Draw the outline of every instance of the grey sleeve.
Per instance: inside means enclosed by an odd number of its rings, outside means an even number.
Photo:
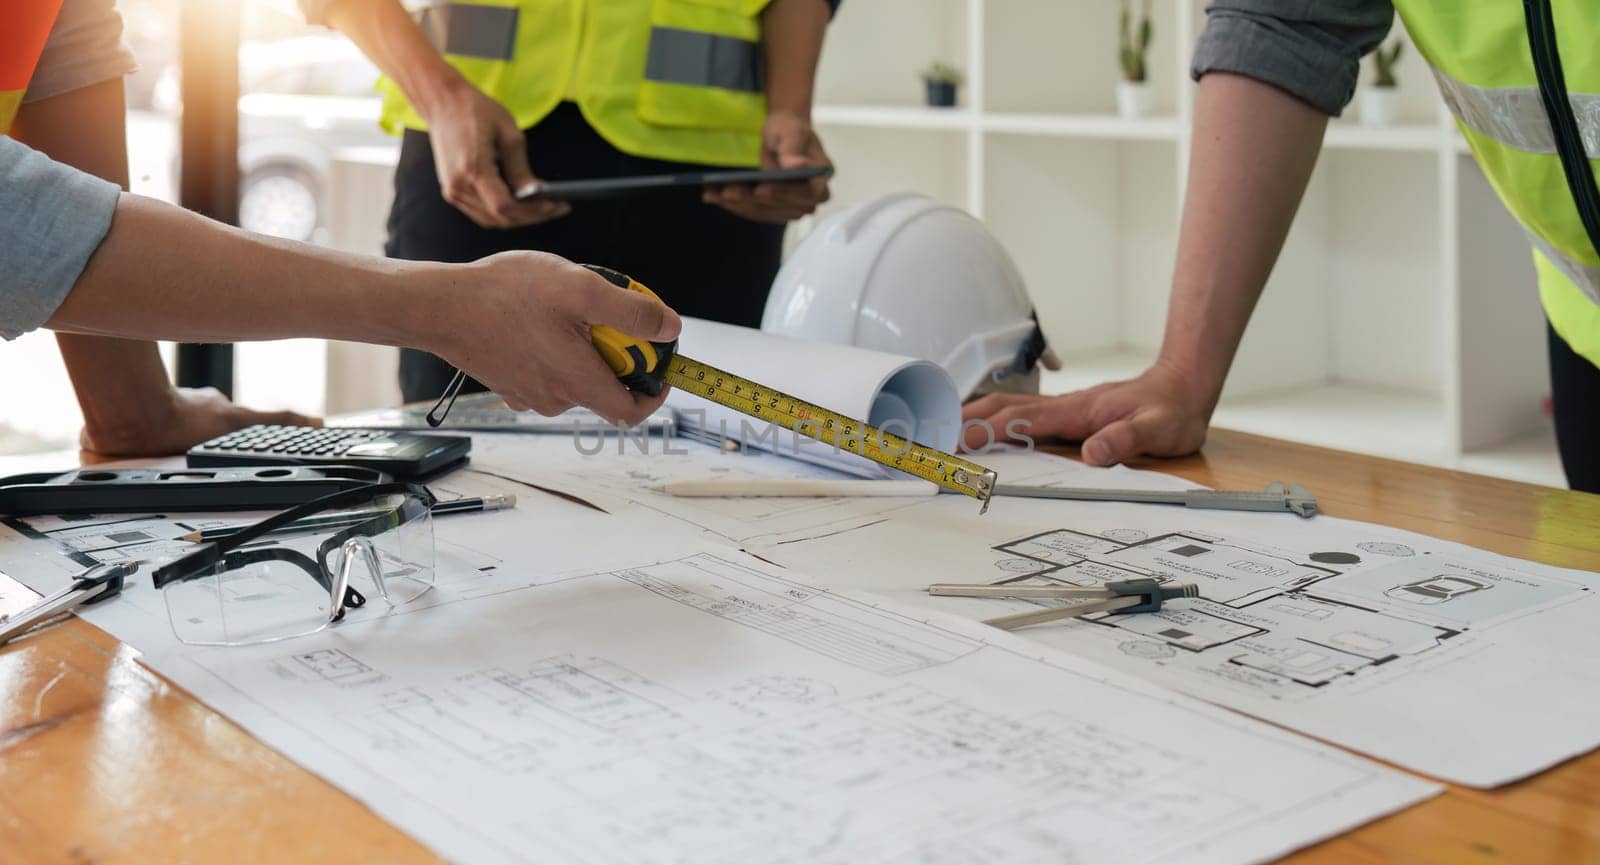
[[[1392,0],[1216,0],[1206,7],[1207,22],[1198,40],[1191,63],[1191,75],[1196,80],[1213,71],[1237,73],[1274,85],[1332,116],[1338,116],[1354,95],[1361,57],[1382,42],[1392,26],[1394,15]]]
[[[44,324],[63,302],[109,228],[121,192],[116,185],[51,160],[7,136],[0,136],[0,337],[10,340]]]

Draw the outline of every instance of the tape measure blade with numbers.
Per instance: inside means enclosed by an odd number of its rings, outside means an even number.
[[[590,330],[595,347],[620,379],[631,388],[654,396],[667,384],[727,408],[823,442],[831,446],[979,500],[985,512],[996,484],[996,473],[976,463],[921,444],[678,353],[676,343],[654,343],[632,338],[610,327],[596,326]],[[648,288],[621,273],[592,265],[588,267],[622,288],[656,297]]]

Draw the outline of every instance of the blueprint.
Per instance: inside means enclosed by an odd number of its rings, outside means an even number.
[[[352,795],[445,857],[460,863],[972,863],[1231,863],[1267,860],[1429,797],[1436,786],[1095,664],[955,617],[916,612],[873,596],[818,588],[816,581],[687,531],[678,520],[639,508],[612,515],[546,495],[523,495],[516,509],[435,520],[437,587],[398,609],[371,602],[321,634],[258,647],[206,649],[176,643],[159,593],[137,577],[118,600],[86,611],[84,616],[141,651],[143,661],[284,754]],[[0,545],[0,568],[39,589],[50,588],[78,566],[70,557],[13,539]],[[461,495],[502,492],[517,483],[485,474],[460,473],[439,485]]]
[[[21,612],[34,604],[40,597],[40,593],[33,591],[20,582],[0,573],[0,619]]]
[[[1024,608],[1024,602],[927,597],[922,589],[931,582],[1051,582],[1087,585],[1135,575],[1197,583],[1201,598],[1172,603],[1161,614],[1107,615],[1025,629],[1020,635],[1165,686],[1437,777],[1482,787],[1510,782],[1600,745],[1600,577],[1510,559],[1392,529],[1331,518],[1191,510],[1169,507],[1000,498],[981,519],[968,499],[677,499],[649,489],[664,482],[713,478],[838,477],[821,468],[761,453],[739,453],[678,439],[620,446],[612,435],[601,453],[585,453],[564,436],[479,435],[473,467],[434,485],[441,497],[518,492],[526,504],[515,511],[437,519],[440,567],[473,575],[461,596],[474,597],[531,585],[526,566],[595,547],[568,539],[613,538],[630,550],[657,549],[636,527],[649,526],[667,541],[690,536],[707,545],[737,547],[810,575],[827,587],[875,592],[899,602],[979,620]],[[84,567],[78,559],[158,561],[182,551],[169,526],[128,518],[70,525],[31,521],[74,554],[37,559],[57,583]],[[1184,488],[1185,481],[1152,472],[1095,469],[1041,454],[998,452],[981,457],[1008,482],[1106,487]],[[566,534],[526,522],[527,507],[547,497],[528,486],[559,491],[610,512],[586,511],[594,523]],[[140,610],[149,639],[171,639],[163,604],[140,579],[114,608]],[[107,605],[87,615],[139,647],[132,616]],[[0,572],[11,573],[4,556],[13,546],[0,543]],[[568,567],[581,570],[593,563],[579,557]]]
[[[682,481],[796,479],[855,479],[854,475],[759,450],[720,447],[691,439],[648,433],[621,437],[474,435],[474,469],[576,497],[612,514],[635,508],[671,518],[683,528],[738,546],[755,547],[850,531],[926,501],[924,496],[901,498],[679,498],[655,491],[651,487]],[[1005,483],[1096,483],[1154,489],[1181,489],[1190,486],[1165,475],[1121,469],[1089,469],[1071,461],[1018,452],[997,451],[983,456],[984,465],[996,469]],[[975,513],[978,507],[969,498],[968,507]]]
[[[633,507],[674,519],[685,530],[703,533],[709,538],[738,544],[774,541],[794,536],[806,537],[859,527],[922,498],[824,498],[702,499],[676,498],[651,488],[684,480],[741,479],[846,479],[854,476],[828,468],[756,450],[728,449],[680,437],[642,436],[612,436],[605,439],[561,436],[527,437],[475,435],[474,468],[567,494],[616,514]],[[594,453],[584,453],[580,448],[604,448]]]
[[[314,637],[250,649],[151,651],[145,661],[274,747],[364,801],[379,814],[458,863],[647,863],[1210,863],[1262,861],[1432,795],[1434,786],[1024,640],[955,619],[909,615],[868,596],[828,592],[736,550],[655,546],[654,556],[608,570],[529,580],[527,587],[372,620],[354,619]]]
[[[1027,583],[1085,586],[1138,577],[1197,584],[1200,598],[1170,602],[1157,614],[1104,614],[1020,630],[1017,634],[1207,700],[1446,780],[1483,787],[1514,781],[1600,744],[1600,575],[1548,567],[1383,527],[1323,517],[1195,511],[1167,506],[1000,499],[982,519],[940,498],[848,533],[755,548],[761,556],[820,576],[826,584],[869,590],[916,606],[981,619],[1026,609],[1031,602],[927,597],[930,582]]]

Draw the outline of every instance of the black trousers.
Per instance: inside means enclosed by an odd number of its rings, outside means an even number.
[[[1600,368],[1573,350],[1551,327],[1548,338],[1554,417],[1559,451],[1570,489],[1600,494]]]
[[[481,228],[442,198],[427,133],[406,131],[395,176],[395,196],[388,222],[387,255],[402,259],[463,263],[508,250],[540,250],[579,262],[604,265],[635,277],[681,314],[747,326],[759,326],[768,292],[781,262],[784,226],[751,222],[701,202],[698,190],[671,190],[593,202],[575,202],[570,215],[546,224],[507,230]],[[564,103],[524,135],[531,166],[537,176],[546,180],[596,178],[702,170],[706,167],[633,157],[613,148],[586,122],[574,103]],[[407,401],[435,400],[453,374],[448,365],[424,351],[403,350],[399,380]],[[465,393],[484,390],[477,382],[469,380]]]

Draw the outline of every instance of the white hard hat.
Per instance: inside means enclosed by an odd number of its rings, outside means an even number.
[[[929,360],[945,368],[965,399],[980,387],[1014,373],[1030,373],[1045,350],[1044,341],[1020,275],[1006,251],[981,222],[964,211],[916,194],[895,194],[864,201],[823,220],[800,244],[779,271],[764,311],[762,330],[813,340],[845,344]]]

